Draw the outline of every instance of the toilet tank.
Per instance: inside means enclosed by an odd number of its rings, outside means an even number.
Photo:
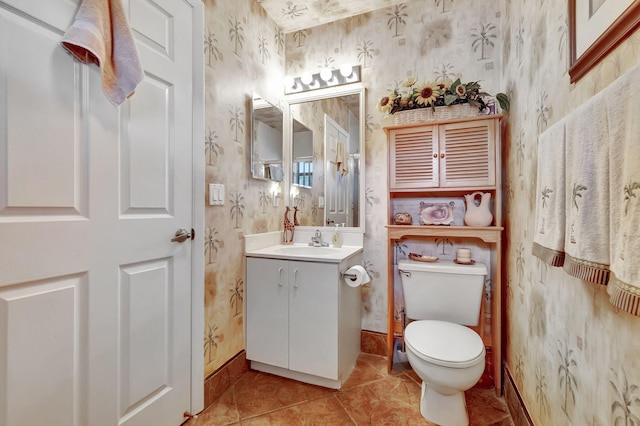
[[[405,259],[398,262],[398,267],[402,283],[405,305],[405,312],[407,317],[414,320],[435,319],[473,326],[478,324],[480,308],[483,295],[484,283],[487,272],[486,266],[481,263],[466,265],[457,264],[452,261],[440,261],[432,263],[414,261]]]

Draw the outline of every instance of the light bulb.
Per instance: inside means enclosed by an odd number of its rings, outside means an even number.
[[[295,79],[291,76],[286,76],[284,79],[284,84],[286,88],[295,88]]]
[[[329,68],[325,68],[320,71],[320,76],[325,82],[329,82],[332,79],[333,75],[332,70],[328,69]]]
[[[352,72],[352,66],[349,64],[342,64],[340,67],[340,73],[343,77],[347,78],[347,77],[351,76]]]
[[[302,74],[301,79],[302,83],[306,85],[307,85],[311,84],[313,80],[313,76],[309,73],[304,73],[306,74]]]

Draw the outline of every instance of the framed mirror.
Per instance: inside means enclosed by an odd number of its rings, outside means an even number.
[[[290,127],[289,147],[292,160],[292,181],[289,190],[291,206],[297,206],[299,210],[298,216],[301,226],[322,227],[332,227],[337,223],[349,228],[355,228],[364,232],[364,126],[365,122],[364,99],[364,87],[360,82],[346,85],[287,95],[286,99],[289,105]],[[310,180],[300,179],[300,170],[305,170],[308,162]],[[300,183],[310,182],[309,186]],[[296,132],[300,132],[300,136],[296,137]],[[309,158],[309,147],[312,154]]]
[[[251,172],[253,178],[281,182],[283,179],[283,147],[284,135],[283,131],[284,115],[281,109],[266,100],[255,92],[251,99]]]

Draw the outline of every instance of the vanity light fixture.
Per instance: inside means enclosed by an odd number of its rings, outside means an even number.
[[[289,94],[301,92],[352,83],[356,83],[361,81],[361,77],[360,73],[361,69],[360,65],[353,66],[348,64],[342,64],[339,69],[332,69],[324,68],[319,72],[314,74],[306,73],[296,77],[289,76],[285,77],[284,83],[285,87],[285,94]]]

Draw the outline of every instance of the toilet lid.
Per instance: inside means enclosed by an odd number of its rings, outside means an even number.
[[[412,322],[406,327],[404,337],[405,343],[412,351],[416,355],[426,361],[439,365],[455,368],[464,368],[474,365],[479,359],[484,358],[485,350],[481,337],[474,331],[467,327],[453,323],[435,320],[421,320]]]

